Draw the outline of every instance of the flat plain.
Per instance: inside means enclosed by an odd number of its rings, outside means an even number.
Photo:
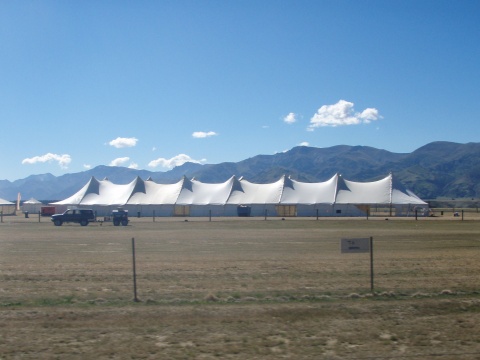
[[[72,223],[55,228],[47,218],[13,216],[3,218],[0,231],[0,359],[364,359],[480,359],[480,217],[469,214],[464,221],[451,216],[415,219],[379,218],[362,219],[268,218],[155,218],[132,218],[128,227],[115,227],[110,223],[93,223],[85,227]],[[373,238],[373,292],[371,288],[370,253],[342,254],[340,248],[341,238]],[[132,239],[135,239],[136,288],[138,302],[134,301]]]

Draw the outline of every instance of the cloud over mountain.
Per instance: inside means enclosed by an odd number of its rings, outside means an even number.
[[[378,110],[374,108],[368,108],[360,112],[355,112],[354,107],[354,103],[343,100],[339,100],[336,104],[330,105],[324,105],[318,109],[311,119],[308,130],[312,131],[318,127],[332,127],[363,124],[367,124],[382,118],[379,114]]]
[[[169,159],[163,158],[159,158],[155,160],[150,161],[148,165],[149,167],[154,168],[159,167],[159,166],[164,168],[171,169],[177,166],[183,165],[185,163],[189,162],[193,163],[197,163],[199,164],[205,161],[206,160],[195,160],[193,159],[189,156],[185,154],[179,154]]]
[[[60,167],[66,169],[71,162],[71,156],[67,154],[64,154],[60,155],[51,153],[47,153],[47,154],[39,156],[35,156],[31,158],[27,158],[23,160],[22,159],[22,164],[33,164],[40,163],[51,162],[53,161],[58,163]]]

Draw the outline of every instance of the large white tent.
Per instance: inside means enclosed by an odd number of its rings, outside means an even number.
[[[277,182],[262,184],[252,183],[247,180],[233,176],[223,183],[205,183],[184,177],[178,182],[171,184],[159,184],[150,179],[144,180],[138,177],[128,184],[115,184],[106,179],[98,181],[94,176],[77,193],[66,199],[52,204],[57,206],[82,207],[94,208],[98,216],[109,215],[114,208],[122,207],[139,216],[238,216],[240,208],[248,208],[250,216],[365,216],[373,210],[383,209],[391,215],[403,216],[417,214],[428,214],[428,204],[393,180],[392,173],[380,180],[371,182],[355,182],[344,179],[341,175],[336,174],[325,182],[310,183],[302,182],[283,176]]]

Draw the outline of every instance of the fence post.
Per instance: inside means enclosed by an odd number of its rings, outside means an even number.
[[[373,295],[374,293],[374,273],[373,254],[373,237],[370,237],[370,259],[370,269],[371,291]]]
[[[135,247],[135,240],[136,239],[132,238],[132,249],[133,267],[133,278],[134,296],[134,302],[139,302],[139,300],[137,296],[137,292],[136,275],[136,266]]]

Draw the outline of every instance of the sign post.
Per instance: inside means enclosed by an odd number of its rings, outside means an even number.
[[[341,253],[370,253],[370,284],[371,292],[374,293],[374,278],[373,255],[373,238],[371,237],[369,238],[361,238],[341,239]]]

